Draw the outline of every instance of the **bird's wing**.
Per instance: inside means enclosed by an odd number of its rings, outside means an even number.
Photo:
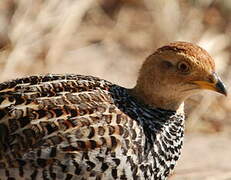
[[[109,93],[110,83],[104,80],[87,76],[69,75],[64,76],[56,75],[48,75],[44,76],[31,76],[27,78],[19,79],[0,84],[0,162],[7,162],[8,165],[15,159],[29,158],[31,152],[35,153],[42,158],[55,157],[63,154],[59,152],[89,151],[103,146],[112,149],[118,145],[120,135],[126,130],[119,124],[124,118],[122,113],[113,103],[113,99]]]

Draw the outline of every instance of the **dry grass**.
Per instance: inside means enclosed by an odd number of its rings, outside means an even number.
[[[228,0],[207,0],[203,1],[195,0],[123,0],[77,0],[79,1],[67,0],[63,1],[59,0],[0,0],[0,81],[32,74],[57,73],[74,73],[95,75],[114,82],[124,86],[131,87],[134,85],[138,69],[144,58],[156,48],[170,41],[182,40],[197,43],[209,51],[216,61],[217,69],[227,85],[230,86],[231,73],[230,69],[231,61],[230,57],[231,53],[231,2]],[[192,132],[215,133],[231,135],[231,97],[226,98],[208,93],[206,95],[193,97],[187,103],[188,120],[187,123],[187,131]]]

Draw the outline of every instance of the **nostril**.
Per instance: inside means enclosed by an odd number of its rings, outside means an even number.
[[[214,83],[214,79],[213,76],[209,76],[208,81],[210,83]]]

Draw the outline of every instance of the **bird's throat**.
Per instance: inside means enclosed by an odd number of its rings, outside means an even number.
[[[163,93],[159,92],[158,93],[143,91],[143,88],[140,88],[136,86],[135,88],[131,89],[131,94],[139,101],[150,106],[167,110],[171,110],[184,113],[183,112],[184,110],[184,99],[182,98],[177,98],[173,95],[163,95]]]

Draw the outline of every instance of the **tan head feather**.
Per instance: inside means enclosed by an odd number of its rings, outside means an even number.
[[[156,107],[167,109],[177,110],[184,101],[185,99],[194,94],[200,92],[201,89],[208,89],[219,92],[226,95],[226,91],[224,86],[220,79],[215,72],[215,66],[214,62],[212,58],[205,50],[198,46],[191,43],[183,42],[175,42],[164,46],[158,49],[151,55],[146,59],[141,68],[137,82],[137,84],[132,92],[139,100]]]

